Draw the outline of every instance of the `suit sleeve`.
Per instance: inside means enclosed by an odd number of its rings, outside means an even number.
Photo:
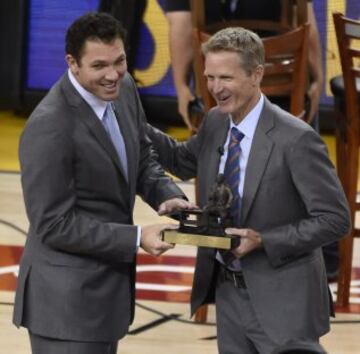
[[[75,153],[71,138],[71,127],[59,125],[59,115],[38,112],[36,117],[30,118],[20,141],[20,157],[23,193],[27,213],[30,223],[30,233],[50,248],[78,255],[84,255],[108,261],[121,262],[133,262],[136,249],[136,238],[137,230],[135,226],[107,221],[104,215],[97,217],[78,210],[77,205],[77,200],[80,196],[81,192],[77,187],[78,182],[74,173]],[[99,211],[101,206],[104,201],[99,200]]]
[[[350,222],[348,205],[341,185],[334,168],[328,158],[326,148],[320,137],[313,131],[308,130],[302,134],[286,153],[286,160],[289,167],[292,180],[299,195],[304,204],[307,216],[288,224],[261,231],[261,233],[265,250],[273,267],[280,266],[328,243],[334,242],[347,234],[350,228]]]
[[[186,199],[186,197],[182,191],[174,182],[170,177],[166,176],[163,168],[157,160],[150,140],[146,133],[146,119],[136,87],[132,79],[129,79],[130,89],[129,93],[133,96],[131,100],[136,105],[136,111],[138,131],[138,137],[140,149],[139,165],[137,179],[137,193],[156,211],[161,203],[172,198],[178,197]]]
[[[185,142],[179,142],[175,139],[149,124],[147,124],[146,130],[148,135],[152,142],[158,160],[163,167],[172,174],[183,180],[188,180],[197,176],[198,161],[204,142],[206,142],[206,133],[208,122],[208,117],[206,117],[203,122],[197,134],[193,135]]]

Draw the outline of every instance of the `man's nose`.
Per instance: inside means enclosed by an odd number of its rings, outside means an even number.
[[[220,93],[222,91],[223,87],[223,86],[219,80],[214,80],[213,85],[213,87],[212,88],[214,93]]]
[[[117,70],[117,68],[113,66],[111,66],[106,73],[106,75],[105,77],[107,80],[114,81],[118,80],[121,74],[119,70]]]

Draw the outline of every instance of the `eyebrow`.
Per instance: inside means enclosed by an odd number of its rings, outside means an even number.
[[[107,64],[107,61],[102,59],[98,59],[94,60],[91,64],[91,65],[98,64]],[[115,62],[122,59],[126,59],[126,55],[127,54],[123,53],[114,60]]]

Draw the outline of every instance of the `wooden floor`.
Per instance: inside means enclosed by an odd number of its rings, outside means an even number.
[[[214,307],[210,305],[207,324],[195,324],[189,317],[189,300],[195,255],[194,247],[178,246],[174,249],[157,259],[141,253],[138,258],[136,293],[137,302],[135,320],[127,337],[120,342],[118,353],[124,354],[131,353],[181,354],[185,353],[210,354],[217,353],[215,335],[216,336]],[[17,158],[18,138],[26,120],[9,112],[0,112],[0,354],[20,354],[31,353],[26,331],[14,327],[11,322],[13,307],[17,266],[25,239],[24,232],[28,226],[22,199],[20,184],[19,167]],[[346,309],[338,310],[330,333],[322,338],[322,343],[330,354],[360,354],[360,262],[360,244],[356,240],[354,262],[354,278],[351,291],[352,306]],[[168,221],[159,217],[138,198],[135,210],[135,222],[141,225]],[[190,183],[181,183],[181,186],[189,197],[193,198],[194,186]],[[334,138],[325,137],[332,160],[334,161]],[[185,137],[187,131],[176,131],[178,137]],[[336,297],[336,285],[331,283],[331,289]]]
[[[139,258],[141,263],[138,272],[143,274],[138,276],[137,291],[137,304],[135,321],[130,331],[135,331],[120,342],[118,353],[141,353],[174,354],[187,353],[208,354],[217,353],[215,336],[216,332],[214,324],[215,318],[213,305],[209,309],[208,323],[204,325],[195,324],[189,320],[189,309],[188,302],[195,251],[193,247],[179,246],[159,259],[150,259],[143,254]],[[1,271],[10,266],[17,266],[13,261],[6,261],[5,257],[17,257],[18,249],[22,247],[25,238],[22,232],[28,225],[23,206],[19,173],[0,173],[0,219],[8,224],[0,223],[0,289],[0,337],[0,354],[21,354],[30,353],[26,330],[15,328],[11,323],[14,293],[11,289],[14,285],[10,279],[14,277],[12,269],[6,278],[1,276]],[[359,313],[338,313],[333,323],[331,333],[322,338],[323,346],[332,354],[360,354],[360,310]],[[135,221],[143,225],[165,220],[159,217],[141,201],[137,199],[135,214]],[[360,246],[356,243],[354,266],[360,267]],[[193,196],[193,185],[181,183],[181,187],[188,195]],[[167,281],[162,283],[159,273],[153,279],[154,272],[161,271]],[[360,287],[354,285],[354,295]],[[150,268],[152,262],[152,271],[146,273]],[[156,278],[156,284],[151,280]]]

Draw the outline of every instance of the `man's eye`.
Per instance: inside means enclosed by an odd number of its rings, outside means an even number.
[[[117,60],[115,64],[117,65],[121,65],[125,62],[125,58],[120,58],[122,59]]]

